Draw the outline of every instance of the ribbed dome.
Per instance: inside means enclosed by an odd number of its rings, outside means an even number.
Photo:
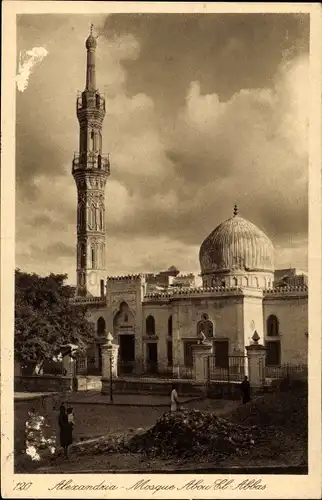
[[[219,225],[204,241],[201,246],[199,255],[201,270],[202,274],[207,273],[215,273],[235,271],[274,271],[274,250],[273,245],[269,238],[258,228],[252,223],[237,215],[237,207],[235,207],[234,216]]]

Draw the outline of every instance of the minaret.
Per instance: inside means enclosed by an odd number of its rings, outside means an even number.
[[[96,39],[93,35],[91,26],[90,34],[86,41],[87,59],[85,90],[77,98],[77,116],[80,127],[79,152],[74,155],[72,173],[76,183],[78,196],[77,209],[77,283],[76,296],[100,296],[104,291],[104,282],[106,278],[106,238],[105,215],[105,188],[107,179],[110,173],[109,157],[102,156],[102,125],[105,114],[105,99],[98,91],[96,87],[95,62],[95,53],[97,45]]]

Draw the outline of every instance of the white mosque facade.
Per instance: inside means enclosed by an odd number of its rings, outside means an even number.
[[[105,342],[107,332],[111,332],[115,343],[119,345],[119,371],[128,374],[147,372],[183,375],[192,368],[192,345],[197,344],[201,330],[213,344],[217,366],[225,366],[230,355],[245,355],[245,347],[250,344],[252,336],[256,330],[267,350],[266,364],[273,367],[288,364],[307,364],[308,346],[308,297],[307,274],[293,269],[276,270],[274,266],[274,247],[268,236],[253,224],[240,216],[236,205],[232,216],[215,228],[201,245],[199,256],[202,285],[197,286],[193,274],[183,275],[174,266],[157,274],[145,273],[136,275],[106,276],[106,249],[105,187],[110,171],[109,159],[102,154],[102,125],[105,114],[105,101],[96,88],[95,63],[96,40],[91,33],[86,42],[87,55],[86,88],[77,101],[77,114],[80,125],[80,147],[73,160],[73,173],[78,193],[77,216],[77,284],[75,302],[87,304],[96,329],[96,342],[89,347],[87,355],[79,364],[78,372],[100,374],[102,361],[102,346]]]

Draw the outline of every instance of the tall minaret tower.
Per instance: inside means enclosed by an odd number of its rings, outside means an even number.
[[[86,81],[85,90],[77,97],[77,116],[80,126],[79,153],[75,153],[73,162],[72,173],[76,183],[78,196],[77,209],[77,283],[76,296],[101,296],[104,292],[104,284],[106,277],[106,238],[105,215],[105,188],[107,179],[110,173],[109,157],[102,157],[102,125],[105,114],[105,99],[98,91],[96,87],[95,62],[95,53],[97,45],[96,39],[93,35],[91,26],[90,34],[85,43],[87,54]]]

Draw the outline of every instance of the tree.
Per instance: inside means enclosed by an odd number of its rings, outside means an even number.
[[[51,274],[45,277],[41,277],[34,273],[29,274],[17,269],[15,273],[15,338],[14,345],[15,359],[21,362],[33,360],[37,362],[38,367],[46,360],[51,360],[61,352],[63,345],[71,344],[78,345],[78,352],[84,352],[89,343],[93,342],[95,334],[94,325],[88,320],[88,311],[85,306],[72,303],[71,299],[74,295],[74,288],[66,284],[67,275],[62,275]]]

